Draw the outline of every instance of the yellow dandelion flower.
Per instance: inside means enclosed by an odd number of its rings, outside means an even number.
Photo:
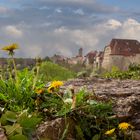
[[[54,87],[51,87],[51,86],[46,90],[50,93],[52,93],[54,91]]]
[[[63,85],[63,82],[61,81],[54,81],[51,83],[51,87],[58,88]]]
[[[123,130],[127,130],[128,128],[132,128],[134,127],[130,124],[125,122],[121,122],[123,123],[120,123],[118,127],[119,127],[119,129]]]
[[[3,47],[2,50],[10,52],[9,53],[9,55],[13,55],[14,54],[14,50],[19,48],[18,44],[14,43],[8,46]]]
[[[38,94],[40,94],[44,93],[44,89],[38,89],[40,90],[36,90],[37,95]]]
[[[115,129],[115,128],[112,129],[105,132],[106,135],[110,135],[114,133]]]
[[[61,81],[53,81],[50,85],[47,90],[50,94],[51,93],[59,89],[59,87],[63,85],[63,82]]]
[[[12,51],[19,48],[19,46],[15,43],[11,44],[13,45],[6,46],[2,48],[2,50],[7,51]]]

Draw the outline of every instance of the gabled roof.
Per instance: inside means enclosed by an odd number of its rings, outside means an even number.
[[[138,54],[140,54],[140,42],[136,41],[138,40],[124,39],[112,39],[109,45],[111,48],[111,55],[120,55],[129,56],[133,55],[131,56]]]
[[[97,51],[89,51],[91,52],[87,53],[85,57],[95,57],[97,53]]]

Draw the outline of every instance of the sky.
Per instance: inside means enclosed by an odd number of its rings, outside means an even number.
[[[30,58],[50,56],[57,54],[63,55],[69,57],[75,56],[78,52],[78,49],[82,47],[84,54],[88,53],[90,51],[95,50],[102,51],[106,45],[108,45],[112,38],[131,39],[135,39],[140,41],[140,0],[0,0],[0,48],[15,43],[19,44],[20,48],[15,53],[16,57],[26,57]],[[0,49],[0,57],[5,57],[8,55]]]

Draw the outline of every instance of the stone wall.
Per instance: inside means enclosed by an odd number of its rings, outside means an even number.
[[[106,46],[104,52],[103,60],[102,64],[102,68],[109,70],[111,69],[111,60],[110,56],[111,50],[109,46]]]

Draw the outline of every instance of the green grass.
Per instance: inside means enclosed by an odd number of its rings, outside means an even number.
[[[120,79],[132,79],[139,80],[140,78],[140,64],[131,64],[128,69],[129,70],[123,71],[118,68],[119,67],[113,66],[111,70],[112,71],[107,72],[103,74],[103,77],[107,78]]]
[[[40,68],[40,75],[42,75],[43,81],[47,81],[58,80],[66,80],[72,78],[73,78],[77,75],[75,73],[63,67],[53,63],[51,62],[49,62],[45,61],[47,62],[43,62]]]

